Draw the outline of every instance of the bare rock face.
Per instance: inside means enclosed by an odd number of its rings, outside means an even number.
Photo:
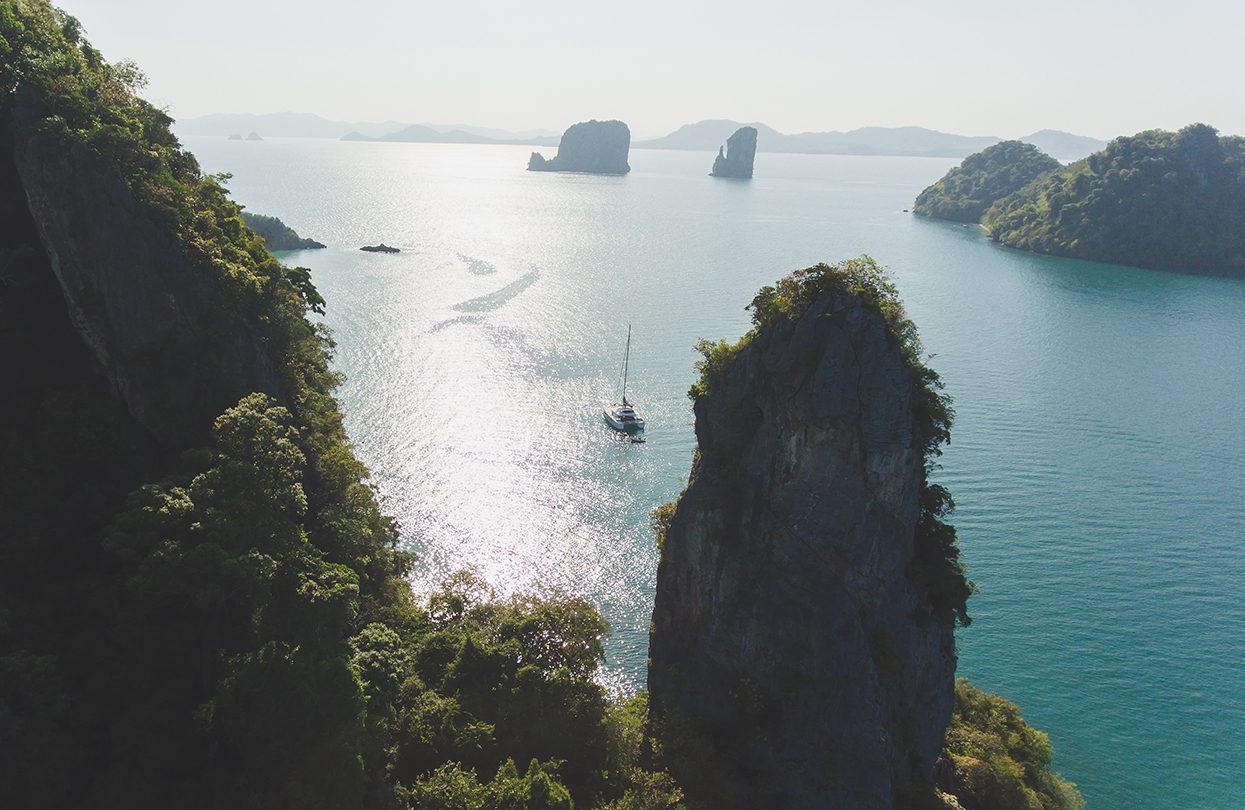
[[[930,786],[952,708],[955,659],[952,624],[929,616],[925,596],[913,575],[925,477],[922,443],[915,431],[912,375],[881,313],[852,293],[826,293],[800,316],[762,325],[694,403],[699,455],[663,541],[650,646],[649,686],[654,717],[668,732],[674,752],[700,751],[686,789],[691,807],[884,808],[910,806],[905,796]]]
[[[749,125],[740,128],[728,138],[725,148],[720,148],[711,172],[711,176],[750,179],[753,175],[754,162],[757,146],[757,130]]]
[[[561,139],[556,157],[552,160],[547,160],[539,153],[533,151],[528,166],[528,171],[557,171],[623,175],[630,171],[628,160],[631,135],[626,124],[618,120],[604,121],[592,121],[576,123],[566,130]]]
[[[262,339],[220,300],[219,285],[186,257],[183,247],[152,221],[120,176],[82,144],[67,148],[40,131],[41,112],[22,102],[0,123],[8,131],[0,143],[12,145],[0,159],[10,162],[48,264],[64,298],[72,327],[132,418],[160,444],[169,447],[189,447],[205,435],[214,417],[244,394],[255,390],[279,396],[282,388],[272,358]]]

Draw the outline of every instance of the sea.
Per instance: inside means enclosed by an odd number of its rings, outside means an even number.
[[[582,596],[597,605],[612,627],[602,679],[617,694],[643,689],[657,556],[648,513],[685,487],[695,441],[689,398],[698,339],[737,339],[751,326],[746,306],[758,289],[796,268],[868,254],[890,271],[955,404],[956,426],[935,477],[954,493],[960,544],[980,592],[970,600],[971,626],[958,632],[959,674],[1014,701],[1055,746],[1054,768],[1078,785],[1092,808],[1238,808],[1245,798],[1245,282],[1031,255],[998,247],[976,227],[922,220],[908,212],[915,196],[957,162],[950,159],[759,154],[753,181],[710,178],[713,153],[632,149],[630,175],[619,177],[525,172],[529,150],[522,147],[272,139],[256,143],[187,137],[206,172],[229,172],[232,197],[253,212],[277,216],[327,249],[282,254],[283,261],[308,267],[326,302],[348,431],[404,544],[418,555],[412,583],[423,593],[457,570],[471,570],[502,594],[553,590]],[[621,441],[603,424],[602,407],[618,399],[627,328],[632,332],[628,397],[648,420],[645,444]],[[379,241],[402,249],[392,256],[359,251]]]

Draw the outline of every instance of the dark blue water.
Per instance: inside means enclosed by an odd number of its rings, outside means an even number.
[[[939,477],[955,494],[962,546],[982,591],[970,603],[974,624],[960,634],[961,674],[1020,703],[1030,721],[1050,733],[1060,769],[1096,807],[1223,808],[1245,804],[1245,283],[1024,255],[993,246],[974,228],[916,220],[901,210],[953,160],[761,154],[752,183],[707,178],[713,155],[635,150],[627,178],[526,173],[523,148],[274,140],[255,144],[191,138],[189,142],[209,171],[232,171],[235,198],[331,246],[288,257],[312,268],[336,336],[348,427],[406,541],[421,554],[416,586],[426,587],[454,569],[472,567],[504,591],[549,585],[589,596],[613,624],[606,681],[619,691],[642,686],[656,558],[646,512],[677,494],[686,482],[694,440],[688,400],[697,338],[737,337],[749,327],[745,306],[758,287],[794,268],[868,252],[889,267],[957,404],[958,420]],[[600,407],[614,398],[628,323],[634,327],[631,396],[651,423],[646,445],[619,444],[601,424]],[[404,249],[397,257],[359,253],[357,246],[382,241]]]

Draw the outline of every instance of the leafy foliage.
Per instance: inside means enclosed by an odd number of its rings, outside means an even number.
[[[1219,137],[1215,129],[1203,124],[1194,124],[1175,133],[1155,129],[1112,141],[1106,149],[1060,171],[1040,178],[987,210],[983,221],[996,241],[1008,246],[1031,251],[1143,267],[1245,275],[1245,137]]]
[[[1060,163],[1031,144],[1013,140],[1000,142],[970,156],[918,196],[913,209],[917,215],[960,222],[977,223],[985,212],[997,201],[1019,190],[1040,176],[1063,167]]]
[[[946,750],[953,762],[955,775],[955,796],[965,810],[1076,810],[1085,805],[1074,785],[1049,770],[1053,753],[1048,737],[1025,723],[1015,705],[996,695],[982,692],[961,678],[957,680],[953,716],[946,734]]]

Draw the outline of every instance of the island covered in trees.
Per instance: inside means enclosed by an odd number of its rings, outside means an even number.
[[[1044,162],[1030,152],[1019,149],[988,156],[989,149],[972,156],[917,198],[916,214],[959,221],[979,221],[988,231],[991,239],[1005,246],[1035,252],[1146,268],[1245,277],[1245,138],[1221,135],[1206,124],[1194,124],[1177,131],[1151,130],[1113,140],[1105,149],[1066,167],[1052,166],[1017,189],[1009,190],[1010,179],[1035,172]]]
[[[919,216],[963,222],[976,223],[994,202],[1019,190],[1043,174],[1061,168],[1060,163],[1031,144],[1016,140],[1000,142],[970,156],[933,185],[925,189],[916,199],[913,211]]]

